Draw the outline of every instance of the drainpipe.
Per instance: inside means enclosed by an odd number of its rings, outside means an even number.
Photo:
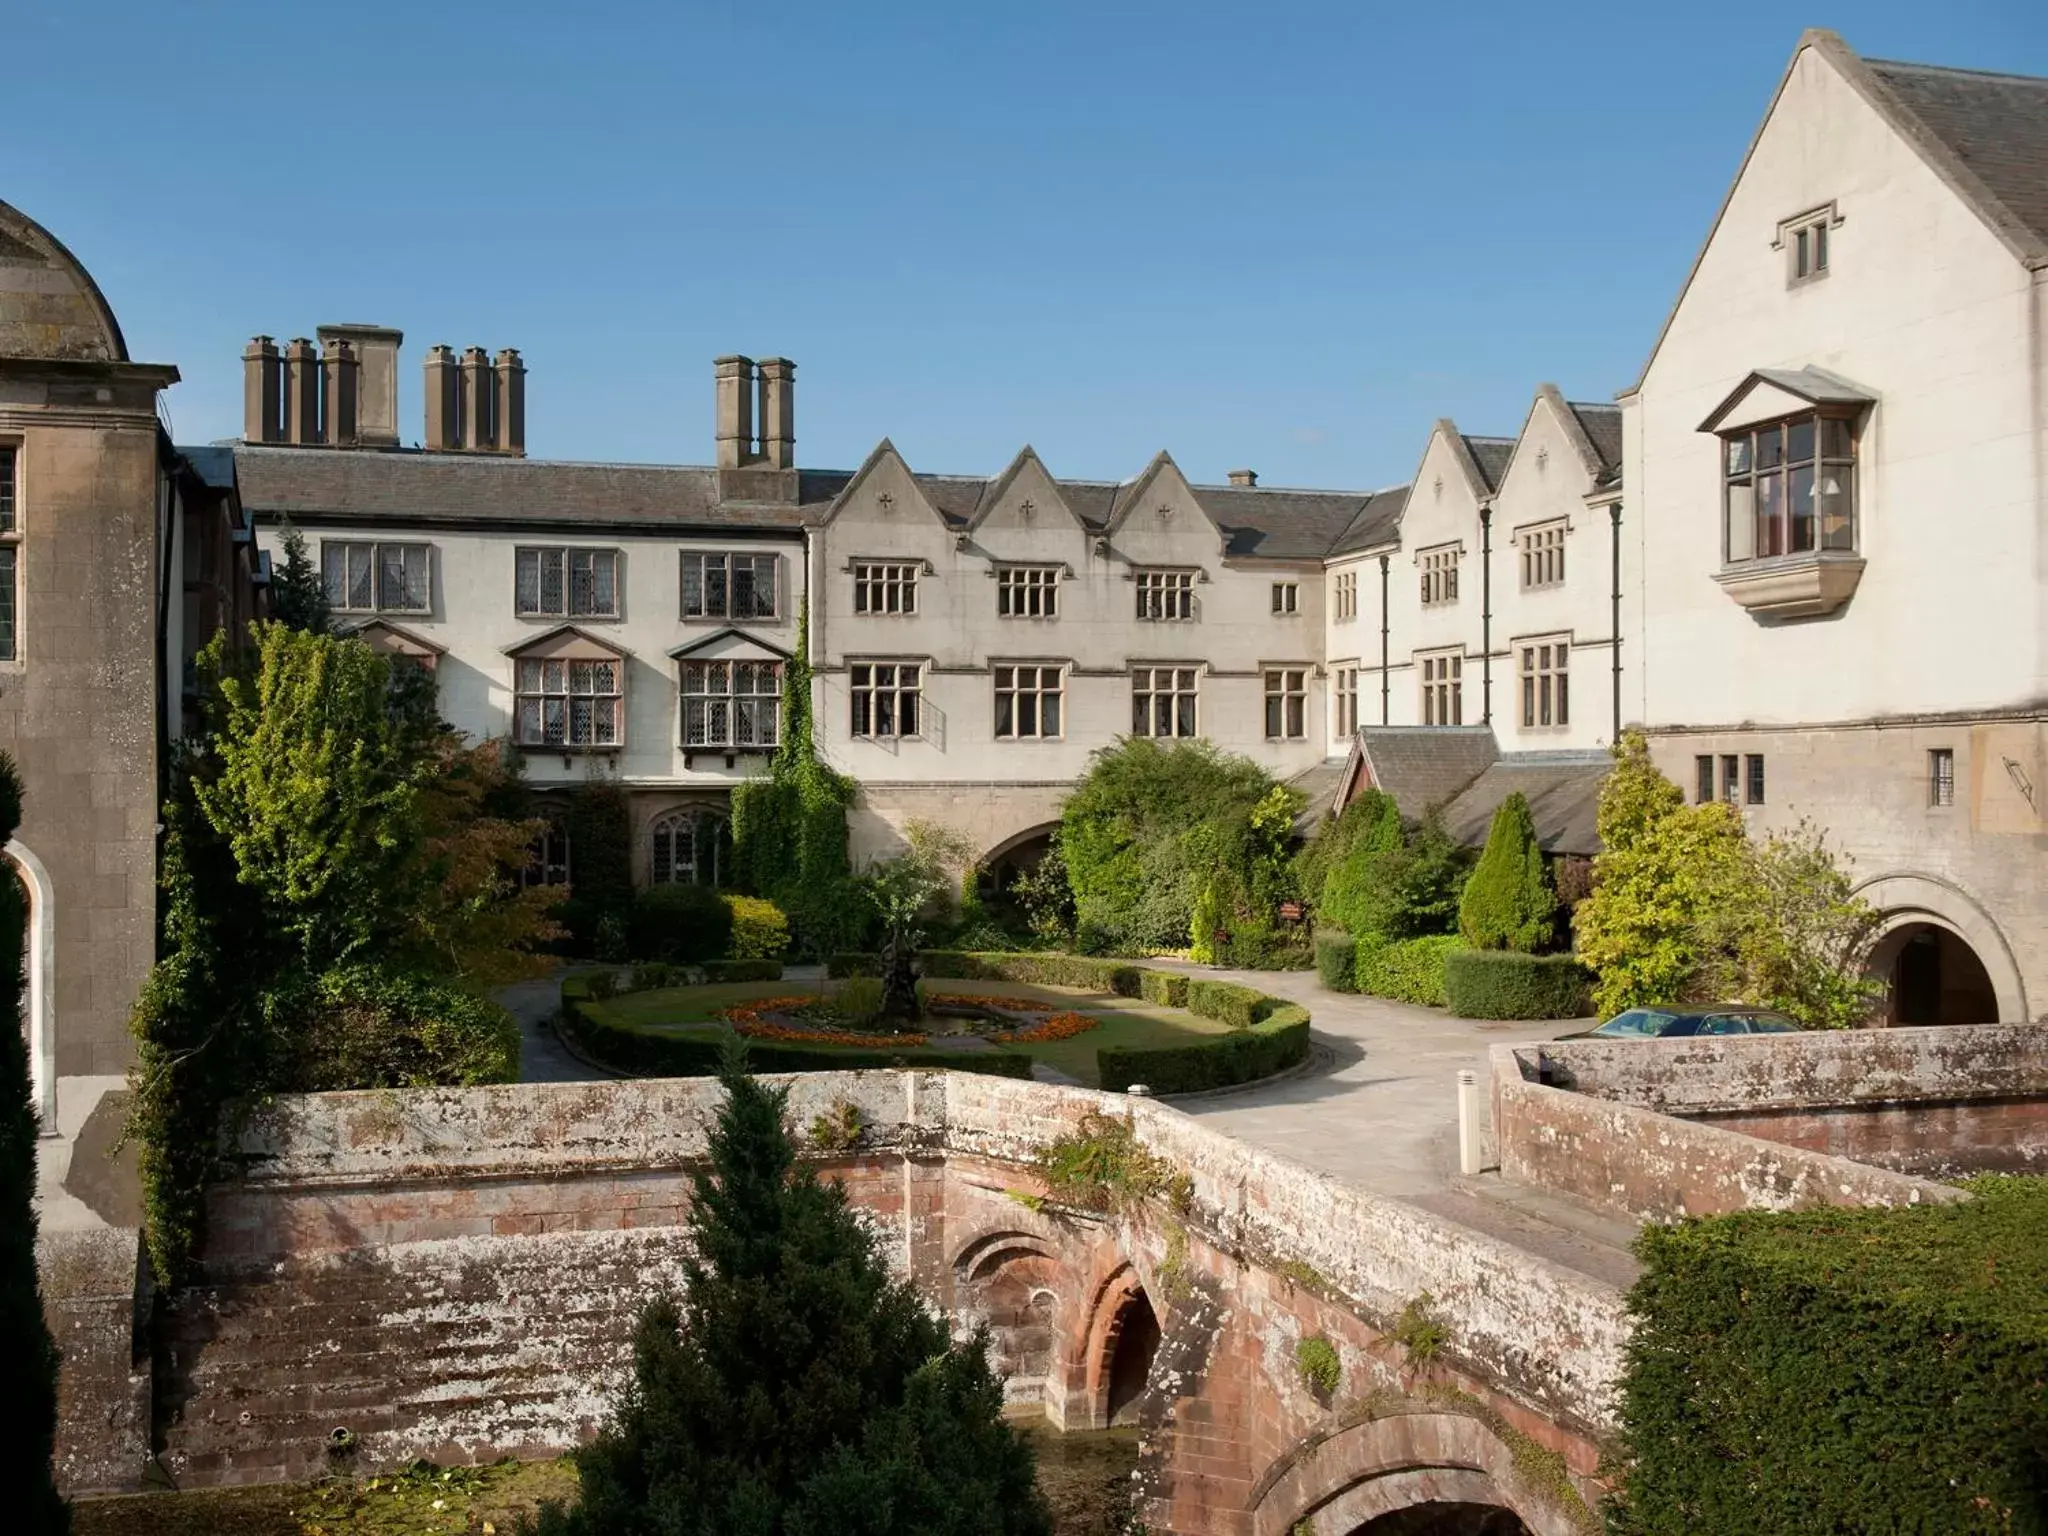
[[[1622,504],[1618,500],[1610,505],[1611,533],[1611,608],[1612,742],[1619,743],[1622,727],[1621,603],[1622,599],[1621,568],[1622,549],[1621,542]]]
[[[1482,724],[1491,725],[1491,524],[1492,508],[1490,502],[1480,506],[1482,536]]]
[[[1383,553],[1378,557],[1381,579],[1381,601],[1382,615],[1381,632],[1382,726],[1390,724],[1389,631],[1389,556]]]

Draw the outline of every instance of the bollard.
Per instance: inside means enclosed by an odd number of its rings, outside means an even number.
[[[1128,1096],[1148,1097],[1152,1094],[1148,1085],[1134,1083],[1128,1086],[1125,1090]]]
[[[1457,1096],[1460,1170],[1462,1175],[1471,1176],[1480,1172],[1483,1165],[1481,1106],[1476,1072],[1471,1069],[1459,1069],[1457,1076]]]

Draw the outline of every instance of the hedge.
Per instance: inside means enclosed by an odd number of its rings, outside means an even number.
[[[627,951],[633,960],[699,964],[728,954],[734,922],[731,908],[709,887],[686,884],[663,884],[636,892],[626,922]]]
[[[620,1071],[645,1076],[713,1076],[719,1071],[723,1053],[721,1041],[688,1038],[596,1018],[574,997],[565,997],[559,1027],[580,1050],[601,1064]],[[762,1073],[854,1070],[903,1067],[956,1070],[1027,1079],[1032,1075],[1032,1057],[1016,1051],[943,1052],[921,1047],[898,1052],[884,1050],[814,1049],[749,1039],[747,1046],[750,1069]]]
[[[1971,1182],[1974,1199],[1950,1205],[1727,1215],[1643,1230],[1635,1249],[1645,1268],[1629,1299],[1635,1322],[1622,1385],[1621,1487],[1608,1503],[1617,1533],[1740,1531],[1758,1536],[1831,1531],[2048,1532],[2048,1393],[2048,1179],[1990,1178]]]
[[[1314,938],[1316,970],[1323,985],[1333,991],[1351,993],[1356,991],[1356,966],[1357,944],[1350,934],[1341,930],[1322,930]]]
[[[1223,1022],[1237,1029],[1247,1029],[1258,1023],[1283,1004],[1282,1000],[1237,984],[1203,979],[1190,979],[1187,990],[1187,1008],[1196,1014]]]
[[[1388,943],[1359,942],[1356,958],[1356,989],[1369,995],[1426,1006],[1445,1006],[1447,959],[1462,950],[1463,941],[1457,935],[1434,935]]]
[[[1193,1045],[1144,1049],[1105,1048],[1097,1051],[1098,1069],[1104,1091],[1121,1091],[1136,1083],[1144,1084],[1156,1094],[1175,1094],[1236,1085],[1272,1075],[1303,1062],[1309,1053],[1310,1020],[1306,1008],[1265,998],[1275,1005],[1260,1023]]]
[[[708,983],[722,983],[781,980],[784,964],[778,959],[730,959],[703,961],[700,966]]]
[[[1461,949],[1452,954],[1445,965],[1443,983],[1450,1011],[1457,1017],[1480,1019],[1575,1019],[1591,1013],[1592,974],[1571,955],[1533,956],[1514,952]]]

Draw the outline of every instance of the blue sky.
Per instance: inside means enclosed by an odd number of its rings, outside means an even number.
[[[850,468],[885,434],[922,470],[995,473],[1028,440],[1060,475],[1124,478],[1165,446],[1197,480],[1248,464],[1269,484],[1372,487],[1406,479],[1438,415],[1475,432],[1514,433],[1539,380],[1597,400],[1631,383],[1804,25],[1834,26],[1863,54],[2048,75],[2048,7],[2035,0],[1869,0],[1818,4],[1393,6],[1376,3],[779,3],[224,3],[106,0],[20,9],[9,18],[10,102],[0,193],[67,241],[108,292],[136,357],[182,367],[168,405],[182,441],[240,431],[239,349],[257,331],[285,338],[337,319],[403,328],[401,433],[419,436],[419,359],[429,343],[521,347],[529,367],[529,450],[548,457],[705,463],[711,452],[711,358],[731,350],[797,360],[799,460]]]

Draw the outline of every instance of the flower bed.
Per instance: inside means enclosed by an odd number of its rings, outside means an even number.
[[[1070,1011],[1056,1014],[1044,1020],[1013,1030],[1000,1031],[989,1038],[998,1043],[1047,1043],[1067,1039],[1097,1028],[1101,1022],[1100,1017]]]
[[[791,1044],[865,1049],[896,1049],[922,1047],[929,1043],[922,1033],[886,1034],[857,1033],[822,1024],[815,1026],[775,1022],[764,1015],[814,1013],[821,1000],[810,995],[767,999],[731,1006],[720,1013],[738,1034],[750,1038]]]
[[[1027,1013],[1052,1013],[1058,1011],[1060,1005],[1051,1001],[1025,997],[1006,997],[972,994],[932,993],[924,997],[926,1007],[947,1007],[998,1012]]]

